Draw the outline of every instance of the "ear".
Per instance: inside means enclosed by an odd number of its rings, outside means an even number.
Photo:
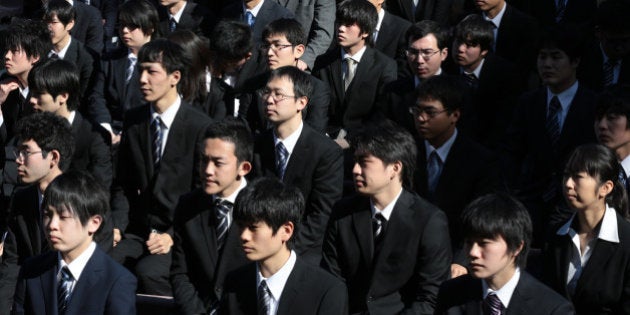
[[[513,257],[517,257],[522,251],[524,247],[524,241],[521,241],[521,242],[518,247],[518,248],[515,249],[513,253]]]
[[[244,176],[248,174],[252,169],[252,164],[248,161],[244,161],[240,163],[238,173],[239,176]]]
[[[90,234],[91,235],[97,232],[99,228],[102,223],[103,219],[100,215],[95,215],[91,217],[90,217],[87,223],[87,229]]]
[[[181,73],[179,70],[175,70],[170,74],[171,80],[171,85],[173,86],[177,85],[177,84],[181,78]]]
[[[450,114],[453,119],[454,119],[453,123],[456,123],[459,119],[461,115],[461,111],[458,109],[456,110],[455,110]]]
[[[600,187],[599,188],[599,195],[603,198],[604,198],[612,192],[614,188],[614,183],[610,180],[605,181],[607,182],[602,183]]]
[[[443,61],[447,58],[448,54],[448,49],[446,46],[440,53],[441,57],[440,55],[441,61]]]
[[[403,165],[401,161],[397,161],[391,164],[392,173],[390,177],[390,180],[392,180],[396,178],[401,178],[400,174],[401,174],[403,169]]]
[[[40,56],[34,56],[30,58],[29,59],[29,60],[31,64],[32,65],[33,65],[39,61],[40,60]]]
[[[301,58],[305,51],[305,46],[301,44],[298,44],[300,45],[296,45],[293,49],[294,49],[294,55],[295,59],[297,59]]]
[[[61,157],[60,152],[57,150],[53,150],[48,153],[49,154],[51,158],[50,167],[55,167],[59,168],[59,165]]]
[[[67,100],[69,99],[69,93],[65,92],[58,95],[57,96],[55,100],[55,102],[56,102],[60,104],[67,104]]]
[[[293,222],[289,221],[280,226],[279,231],[281,239],[285,244],[292,236],[294,230],[294,226]]]
[[[297,107],[298,111],[302,111],[307,105],[308,103],[308,97],[306,96],[302,96],[297,99]]]
[[[489,51],[487,50],[482,50],[481,53],[481,57],[484,58],[486,57]]]
[[[581,59],[582,58],[577,57],[577,58],[574,59],[576,60],[571,61],[571,66],[575,69],[577,69],[580,63]]]
[[[71,31],[75,24],[75,21],[73,20],[71,20],[65,27],[67,31]]]

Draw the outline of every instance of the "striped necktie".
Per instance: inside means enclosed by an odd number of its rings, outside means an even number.
[[[162,141],[163,143],[162,134],[162,121],[160,117],[156,116],[151,123],[151,130],[152,150],[154,166],[155,170],[158,168],[161,160],[162,150]]]
[[[269,289],[265,280],[262,280],[258,288],[258,293],[257,291],[258,298],[257,303],[258,301],[258,315],[268,315],[270,309],[269,304],[271,300],[271,296],[269,290]]]
[[[64,266],[61,270],[61,276],[58,285],[57,292],[58,304],[58,308],[59,314],[64,314],[67,308],[71,295],[71,289],[74,279],[72,275],[67,266]]]

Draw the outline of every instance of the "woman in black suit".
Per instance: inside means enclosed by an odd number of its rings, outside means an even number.
[[[545,250],[544,278],[550,286],[573,302],[577,314],[630,314],[630,224],[627,220],[628,205],[626,192],[619,176],[621,168],[614,153],[602,145],[590,144],[579,146],[571,155],[565,168],[563,191],[567,204],[574,212],[571,218],[561,226],[553,229]]]

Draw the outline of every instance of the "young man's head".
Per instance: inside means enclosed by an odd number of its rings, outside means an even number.
[[[120,38],[123,44],[137,54],[138,51],[144,44],[157,37],[159,30],[158,26],[159,22],[158,12],[153,4],[145,0],[130,0],[121,5],[118,10],[118,27]]]
[[[79,73],[74,63],[64,60],[59,59],[55,60],[50,59],[38,64],[30,72],[28,78],[30,93],[31,97],[30,102],[34,109],[39,112],[42,111],[54,113],[65,117],[72,111],[76,111],[79,105],[80,85]]]
[[[467,72],[471,72],[475,70],[488,53],[492,50],[492,46],[494,39],[493,27],[491,23],[485,20],[481,15],[471,14],[466,17],[455,27],[452,51],[452,56],[454,61]]]
[[[476,5],[478,9],[486,14],[490,17],[493,18],[501,11],[504,6],[506,1],[504,0],[482,0],[478,1],[475,1],[475,5]]]
[[[621,0],[608,0],[602,2],[597,11],[596,18],[596,34],[607,57],[613,59],[629,58],[630,52],[630,18],[630,2]]]
[[[276,127],[288,122],[300,123],[302,118],[301,112],[306,106],[313,91],[312,83],[310,75],[293,66],[287,66],[272,70],[266,86],[261,96],[266,105],[266,117]]]
[[[378,20],[378,15],[375,8],[371,3],[364,0],[346,0],[340,4],[336,12],[337,42],[347,53],[353,55],[366,46],[372,44],[372,36]]]
[[[271,70],[286,66],[296,66],[299,58],[304,54],[306,45],[306,37],[302,28],[301,24],[294,19],[279,19],[272,22],[266,26],[262,33],[263,43],[260,47],[261,53],[267,55],[267,64]]]
[[[537,66],[538,72],[543,84],[547,86],[553,93],[559,93],[567,89],[575,83],[577,68],[579,64],[582,50],[582,42],[579,34],[574,30],[567,28],[555,27],[544,33],[540,41],[537,60]]]
[[[48,53],[52,48],[52,44],[50,38],[50,33],[43,21],[35,20],[15,20],[9,27],[3,40],[4,46],[2,50],[4,54],[5,68],[8,74],[17,77],[21,84],[26,86],[27,82],[28,73],[36,62],[46,57]]]
[[[447,34],[436,21],[424,20],[413,24],[408,30],[406,34],[407,42],[407,46],[406,53],[408,65],[413,74],[420,80],[424,80],[437,74],[441,68],[441,63],[448,57],[447,38]]]
[[[177,86],[181,78],[186,75],[187,66],[190,64],[190,57],[186,54],[181,46],[164,38],[154,40],[144,45],[140,50],[138,56],[138,63],[140,71],[140,87],[145,101],[154,103],[159,107],[170,106],[175,100],[178,94]]]
[[[510,196],[499,194],[490,194],[479,198],[468,205],[461,215],[463,233],[470,263],[470,272],[474,277],[486,280],[491,288],[496,290],[503,286],[511,277],[517,267],[525,268],[527,256],[529,250],[532,233],[532,223],[528,212],[520,202]]]
[[[43,19],[48,25],[52,42],[56,49],[63,49],[68,43],[71,37],[70,33],[75,23],[76,13],[74,7],[67,0],[50,0],[44,7],[44,14]]]
[[[85,172],[69,172],[58,176],[51,182],[45,192],[42,207],[44,212],[43,223],[46,229],[46,235],[52,248],[60,252],[64,260],[68,263],[76,258],[88,248],[89,244],[97,237],[109,210],[109,201],[108,194],[95,178]]]
[[[220,197],[225,198],[233,194],[239,187],[245,175],[250,172],[252,167],[251,163],[253,155],[253,140],[251,134],[243,123],[235,119],[227,119],[211,124],[206,130],[204,136],[203,147],[201,151],[201,166],[200,171],[203,182],[203,188],[205,193],[211,195],[217,195]]]
[[[417,88],[417,101],[414,107],[410,107],[410,112],[413,116],[416,129],[419,135],[433,146],[437,148],[446,142],[453,134],[456,128],[456,125],[461,115],[464,99],[462,91],[465,88],[457,78],[448,76],[435,76],[428,79]]]
[[[251,30],[249,26],[241,22],[224,20],[219,22],[214,28],[210,37],[210,51],[212,63],[212,72],[220,75],[227,74],[236,74],[248,59],[252,56],[253,42],[253,38]]]
[[[260,178],[253,181],[239,193],[235,203],[233,217],[241,232],[242,246],[248,259],[263,264],[273,261],[280,257],[286,257],[293,243],[293,237],[297,232],[305,206],[305,202],[301,193],[297,188],[285,186],[280,180],[273,178]]]
[[[615,85],[610,87],[600,94],[596,106],[595,133],[600,143],[613,150],[617,154],[619,161],[630,155],[630,85],[626,84],[624,85]]]
[[[39,184],[42,191],[44,191],[47,184],[69,166],[74,150],[75,141],[70,125],[67,119],[55,115],[51,113],[44,112],[42,113],[35,113],[25,117],[18,121],[16,128],[16,143],[15,156],[18,167],[18,175],[20,182],[28,184]]]
[[[159,4],[165,7],[169,12],[169,13],[174,14],[176,13],[186,4],[187,0],[158,0]]]
[[[372,197],[388,191],[398,193],[400,187],[404,187],[408,190],[412,188],[413,178],[416,162],[417,151],[414,139],[406,130],[389,121],[385,121],[379,124],[364,129],[350,141],[354,154],[355,163],[352,172],[356,190],[360,193]]]

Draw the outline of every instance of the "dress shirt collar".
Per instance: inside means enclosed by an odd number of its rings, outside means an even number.
[[[72,125],[76,116],[76,111],[71,111],[70,110],[69,115],[67,119],[69,121],[70,125]]]
[[[30,101],[26,98],[28,98],[29,94],[30,91],[28,86],[23,88],[21,87],[19,87],[19,91],[21,95],[25,98],[27,102]]]
[[[615,209],[606,204],[606,210],[599,229],[598,238],[599,239],[614,243],[619,243],[619,239],[617,219],[616,213]],[[565,224],[557,231],[556,235],[563,235],[578,234],[573,228],[573,222],[575,217],[575,213],[573,215],[566,224]]]
[[[243,5],[243,14],[244,16],[247,11],[251,12],[254,17],[258,17],[257,16],[260,10],[263,5],[264,1],[266,1],[267,0],[262,0],[253,8],[251,10],[246,8],[244,4]]]
[[[151,107],[151,113],[152,119],[159,116],[161,118],[162,122],[162,127],[170,130],[171,126],[172,125],[176,115],[181,105],[181,97],[178,95],[174,103],[169,107],[161,114],[158,114],[158,113],[154,111],[153,107]]]
[[[551,100],[554,96],[557,96],[562,108],[564,115],[562,116],[566,116],[566,112],[567,112],[574,98],[578,88],[578,81],[576,80],[573,85],[561,93],[555,94],[547,87],[547,104],[549,104]]]
[[[445,162],[456,138],[458,133],[457,128],[456,128],[453,134],[443,145],[436,149],[426,140],[424,140],[425,147],[426,159],[428,162],[430,154],[434,151],[437,151],[437,153],[443,163]]]
[[[296,253],[292,249],[290,256],[286,263],[273,275],[266,279],[262,275],[259,268],[258,263],[256,264],[257,274],[257,278],[256,287],[258,287],[263,280],[265,280],[273,298],[276,304],[280,299],[282,293],[288,279],[295,265],[297,257]]]
[[[74,5],[74,1],[72,0],[65,0],[72,5],[73,7]]]
[[[303,122],[300,122],[299,127],[290,135],[284,139],[279,139],[276,134],[275,131],[273,132],[274,138],[274,147],[280,142],[282,142],[290,156],[292,153],[300,136],[303,129]]]
[[[485,12],[482,12],[483,17],[488,21],[489,21],[495,25],[497,29],[499,28],[503,17],[507,7],[507,3],[505,2],[504,1],[503,7],[495,17],[491,19],[487,16]],[[496,37],[495,40],[496,42]]]
[[[175,23],[179,23],[184,10],[186,6],[188,1],[184,1],[184,4],[174,15],[168,14],[169,15],[169,19],[172,18],[177,22]]]
[[[385,208],[381,210],[378,210],[370,198],[370,203],[371,209],[372,217],[373,219],[377,212],[380,212],[387,221],[389,221],[391,216],[391,214],[395,206],[397,201],[400,197],[402,193],[403,189],[401,187],[401,189],[397,195]]]
[[[384,19],[385,11],[386,10],[382,9],[378,12],[378,18],[377,23],[375,29],[375,33],[379,32],[380,31],[383,19]]]
[[[349,57],[352,58],[356,63],[360,63],[361,59],[365,52],[367,48],[367,46],[365,46],[359,50],[356,54],[352,55],[351,55],[347,53],[342,49],[341,50],[342,61],[347,59],[345,58]]]
[[[480,77],[480,73],[482,69],[483,65],[485,61],[485,58],[483,58],[479,64],[472,72],[472,75],[473,73],[478,80]],[[463,68],[460,68],[462,73],[465,74],[470,74],[470,72],[466,72]]]
[[[240,184],[238,188],[230,195],[224,198],[217,195],[213,195],[213,201],[215,201],[217,199],[226,200],[232,203],[233,205],[235,202],[235,200],[241,190],[246,187],[247,183],[245,177],[242,177],[241,183]]]
[[[72,41],[72,37],[71,36],[66,46],[62,48],[59,52],[54,51],[54,49],[49,52],[48,57],[50,57],[54,54],[56,54],[59,58],[63,60],[65,58],[65,54],[66,54]]]
[[[58,263],[59,268],[58,271],[58,275],[60,274],[61,270],[64,266],[67,266],[71,273],[75,281],[78,281],[83,271],[89,260],[93,254],[96,248],[96,242],[91,242],[87,249],[82,253],[78,257],[68,264],[63,260],[60,252],[58,252]]]
[[[509,305],[511,298],[515,289],[518,284],[520,277],[520,268],[516,267],[514,274],[510,280],[502,287],[498,290],[494,291],[488,286],[485,280],[482,280],[483,299],[485,299],[490,293],[494,292],[497,296],[503,305],[503,307],[507,309]]]

